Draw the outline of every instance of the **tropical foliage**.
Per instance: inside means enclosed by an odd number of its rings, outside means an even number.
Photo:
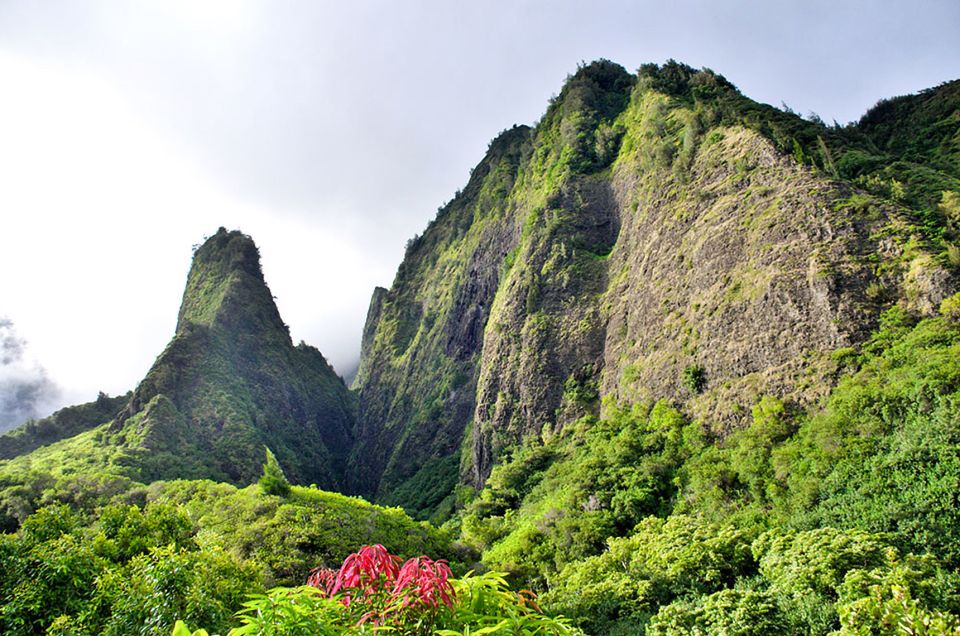
[[[294,486],[286,497],[264,494],[256,484],[240,491],[232,486],[210,482],[184,481],[152,484],[149,488],[129,490],[115,502],[93,511],[77,510],[61,503],[42,508],[24,521],[17,533],[0,536],[0,633],[22,635],[46,632],[78,634],[164,634],[178,618],[221,632],[238,622],[234,615],[250,593],[263,594],[269,585],[298,585],[314,565],[340,563],[359,539],[392,544],[400,554],[413,555],[424,549],[447,557],[452,554],[447,540],[437,531],[410,519],[401,510],[379,508],[355,498]]]
[[[380,545],[366,546],[348,556],[338,570],[318,568],[311,572],[306,585],[296,588],[278,588],[253,596],[239,613],[242,625],[229,631],[229,636],[292,636],[320,634],[351,634],[380,633],[460,635],[505,634],[575,635],[580,632],[561,619],[545,616],[537,603],[535,595],[530,591],[512,592],[500,574],[492,573],[476,576],[471,573],[460,579],[453,579],[447,563],[422,556],[403,561]],[[177,622],[172,635],[193,634],[184,622]]]

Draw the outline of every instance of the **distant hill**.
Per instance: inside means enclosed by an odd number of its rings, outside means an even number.
[[[7,459],[27,453],[37,448],[75,435],[110,421],[130,399],[131,393],[112,398],[102,392],[94,402],[64,408],[47,417],[28,422],[0,436],[0,460]]]

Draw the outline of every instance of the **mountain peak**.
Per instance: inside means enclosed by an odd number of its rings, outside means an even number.
[[[306,346],[294,347],[263,277],[257,245],[246,234],[221,228],[195,251],[181,306],[176,333],[111,426],[111,432],[135,447],[139,476],[152,479],[175,476],[208,477],[244,483],[258,476],[265,444],[279,457],[294,482],[336,486],[342,479],[344,455],[349,451],[354,405],[346,387],[317,349]]]
[[[178,318],[177,333],[184,333],[192,324],[224,328],[234,333],[244,333],[261,336],[272,332],[289,343],[289,331],[281,318],[262,274],[259,251],[252,238],[236,230],[228,231],[222,227],[196,250],[184,294]]]
[[[237,230],[228,231],[224,227],[220,227],[217,232],[208,238],[196,250],[194,256],[194,266],[201,264],[219,269],[226,272],[239,269],[251,275],[262,277],[259,260],[259,251],[251,237]]]
[[[559,110],[563,117],[576,113],[585,113],[596,119],[613,119],[623,110],[629,98],[629,94],[636,78],[621,66],[608,60],[601,59],[585,65],[581,65],[575,73],[568,77],[559,95],[547,115],[548,120],[552,111]]]
[[[638,75],[640,83],[660,93],[686,99],[707,98],[727,94],[740,94],[735,86],[724,77],[707,68],[696,69],[686,64],[671,59],[661,65],[653,63],[642,64],[638,71]]]

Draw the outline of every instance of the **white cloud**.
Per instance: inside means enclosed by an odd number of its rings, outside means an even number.
[[[45,415],[57,405],[60,398],[59,389],[49,378],[45,370],[36,359],[31,356],[26,341],[19,337],[12,322],[8,319],[0,317],[0,433],[16,426],[29,419]]]

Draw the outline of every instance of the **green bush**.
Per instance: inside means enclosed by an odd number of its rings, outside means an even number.
[[[13,559],[4,561],[4,569],[10,569],[7,589],[0,591],[3,606],[0,615],[0,633],[13,636],[43,633],[53,620],[62,615],[77,615],[87,609],[95,595],[96,582],[108,565],[107,560],[97,555],[92,545],[73,534],[62,534],[31,545],[33,539],[27,538]]]
[[[800,532],[767,531],[753,543],[752,551],[759,564],[759,571],[777,591],[800,594],[810,592],[837,597],[835,592],[849,570],[878,567],[886,564],[897,554],[882,537],[857,530],[839,530],[831,528],[823,528],[810,531]]]
[[[264,494],[285,497],[290,493],[291,486],[278,462],[276,458],[270,449],[265,447],[266,460],[263,466],[263,472],[258,482],[260,487]]]
[[[123,568],[111,569],[98,579],[93,608],[102,607],[108,610],[98,614],[81,613],[81,621],[105,636],[148,635],[161,633],[169,629],[179,617],[195,624],[204,624],[219,632],[235,622],[233,615],[248,594],[262,589],[257,567],[217,550],[190,551],[169,546],[156,548],[134,558]]]
[[[767,593],[750,590],[728,589],[690,601],[679,601],[661,608],[651,620],[645,632],[646,636],[686,636],[690,634],[722,634],[726,636],[766,636],[770,634],[784,633],[788,627],[773,597]]]
[[[642,623],[662,606],[683,595],[710,593],[733,585],[736,580],[755,571],[749,536],[731,526],[723,527],[683,515],[673,515],[666,520],[649,517],[638,525],[634,534],[628,538],[610,539],[607,552],[568,565],[550,580],[551,588],[543,597],[545,605],[551,609],[576,618],[592,631],[600,632],[624,621]]]
[[[942,301],[939,310],[940,314],[953,325],[960,325],[960,293],[951,296]]]
[[[251,595],[238,615],[242,625],[229,631],[229,636],[331,636],[350,633],[349,627],[342,624],[341,619],[343,606],[338,602],[324,597],[316,588],[304,586],[295,588],[274,588],[263,594]]]
[[[547,578],[570,562],[602,552],[607,537],[627,535],[644,517],[668,513],[677,489],[674,480],[677,469],[699,441],[699,425],[690,424],[676,409],[664,402],[627,408],[608,405],[606,418],[599,420],[589,416],[570,426],[545,444],[531,442],[493,470],[486,488],[467,506],[462,521],[464,537],[485,550],[484,563],[490,568],[509,572],[541,590]]]
[[[701,394],[706,385],[706,376],[705,369],[699,365],[692,365],[683,369],[681,376],[681,384],[685,387],[693,394]]]

